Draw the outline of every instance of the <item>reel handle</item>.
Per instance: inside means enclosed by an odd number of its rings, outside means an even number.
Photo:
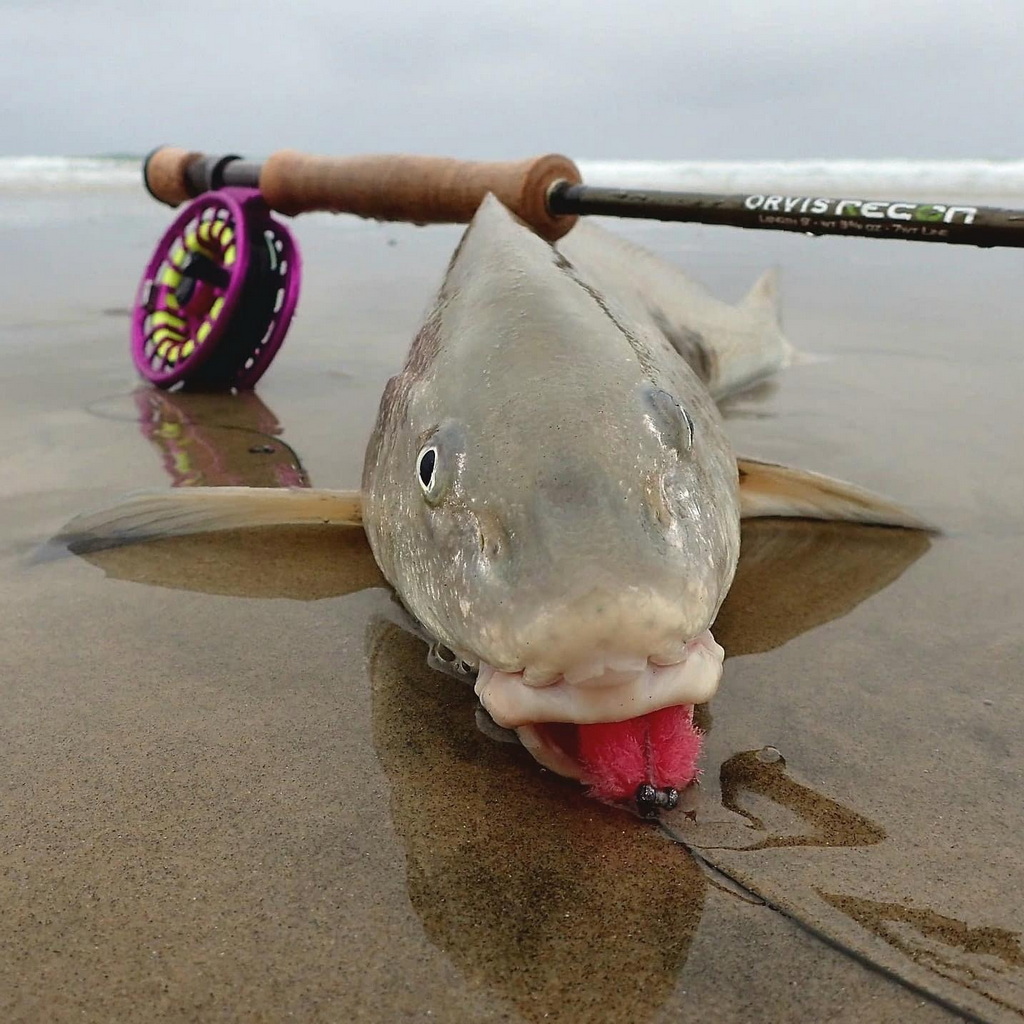
[[[419,223],[467,223],[489,191],[550,242],[564,236],[576,222],[576,216],[551,214],[547,202],[548,191],[556,182],[581,183],[578,167],[568,158],[554,154],[512,162],[468,162],[451,158],[398,155],[377,155],[340,158],[318,157],[287,150],[272,154],[262,166],[226,157],[214,157],[166,146],[147,157],[144,173],[147,189],[159,200],[174,206],[210,187],[257,184],[271,209],[287,215],[313,211],[346,212],[373,219]]]

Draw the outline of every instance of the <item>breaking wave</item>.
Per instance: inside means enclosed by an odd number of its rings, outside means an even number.
[[[579,162],[585,182],[597,185],[721,193],[749,193],[836,196],[841,194],[867,198],[918,199],[925,200],[955,197],[965,199],[1024,197],[1024,161],[955,160],[939,161],[907,160],[802,160],[798,161],[597,161]]]
[[[43,191],[60,190],[141,188],[141,158],[129,157],[47,157],[25,156],[21,157],[0,157],[0,191]]]
[[[775,193],[832,196],[843,194],[869,198],[915,199],[1024,199],[1024,161],[969,160],[820,160],[786,161],[579,161],[585,182],[595,185],[729,193]],[[25,157],[0,157],[0,192],[26,191],[141,189],[141,157]]]

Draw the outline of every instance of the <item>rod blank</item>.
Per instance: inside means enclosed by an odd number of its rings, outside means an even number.
[[[1024,247],[1024,211],[967,205],[760,194],[709,194],[648,190],[629,190],[562,183],[554,185],[547,199],[550,210],[559,214],[600,215],[733,226],[754,229],[787,231],[815,235],[839,235],[992,247]]]

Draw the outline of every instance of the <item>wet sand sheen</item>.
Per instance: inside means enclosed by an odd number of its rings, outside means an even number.
[[[112,266],[59,282],[64,327],[19,327],[6,353],[2,525],[4,832],[0,1000],[5,1020],[299,1019],[668,1020],[689,1012],[710,1020],[942,1020],[944,1010],[823,943],[768,906],[744,901],[727,878],[932,995],[988,1019],[1017,1019],[1024,1005],[1018,874],[1023,782],[1015,755],[1024,714],[1018,689],[1021,529],[1013,396],[1022,384],[1021,360],[1003,326],[1010,264],[999,255],[686,230],[632,229],[668,250],[700,238],[707,251],[687,254],[690,270],[735,297],[766,264],[781,262],[791,340],[834,358],[794,369],[768,394],[738,402],[731,423],[741,451],[841,475],[888,492],[948,527],[944,537],[804,524],[755,524],[745,532],[743,569],[717,628],[732,659],[710,716],[703,785],[668,826],[724,877],[651,828],[596,804],[474,728],[472,694],[426,669],[424,645],[387,624],[388,598],[360,536],[350,531],[264,531],[162,542],[24,569],[19,556],[80,509],[138,486],[206,482],[353,484],[382,381],[398,362],[457,232],[300,223],[309,275],[298,322],[257,403],[163,403],[135,393],[120,322],[101,311],[123,304],[163,215],[129,203]],[[41,261],[68,232],[35,241]],[[770,744],[784,759],[757,757]]]

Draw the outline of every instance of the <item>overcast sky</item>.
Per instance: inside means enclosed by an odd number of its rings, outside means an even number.
[[[404,151],[496,159],[558,150],[578,159],[714,159],[840,157],[1020,157],[1024,151],[1024,1],[909,0],[673,0],[669,2],[556,0],[462,0],[439,4],[388,0],[206,0],[0,0],[0,155],[139,153],[161,143],[259,156],[285,146],[330,154]]]

